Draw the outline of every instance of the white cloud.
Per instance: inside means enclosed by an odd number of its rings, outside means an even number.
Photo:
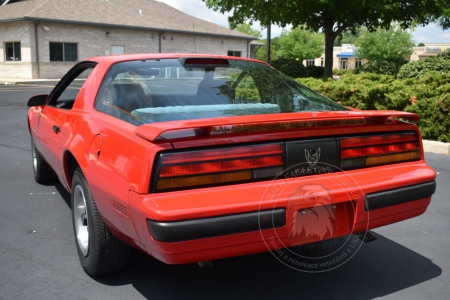
[[[198,0],[157,0],[167,4],[185,13],[203,20],[208,21],[228,28],[228,17],[232,14],[228,13],[222,14],[211,9],[207,8],[205,2]],[[276,26],[271,26],[271,36],[275,37],[280,35],[283,29],[283,28]],[[266,36],[266,29],[262,30],[259,22],[255,22],[252,27],[253,28],[262,32],[263,38],[267,37]]]
[[[441,37],[443,41],[450,42],[450,31],[449,33],[445,33],[440,36]]]

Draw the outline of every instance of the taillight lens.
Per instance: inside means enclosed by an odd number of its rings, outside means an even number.
[[[350,169],[401,162],[411,161],[420,159],[419,141],[415,133],[401,133],[397,134],[390,134],[369,136],[345,138],[339,139],[340,151],[340,167],[343,169]]]
[[[160,155],[159,162],[156,173],[154,177],[153,191],[180,189],[202,186],[217,185],[228,183],[249,181],[269,178],[273,178],[283,170],[284,164],[284,148],[282,143],[245,146],[174,153],[164,153]]]

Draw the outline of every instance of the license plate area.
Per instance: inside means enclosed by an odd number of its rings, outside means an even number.
[[[354,219],[356,208],[356,203],[352,201],[348,201],[346,202],[322,204],[293,211],[291,217],[292,223],[290,237],[291,235],[291,246],[293,246],[317,242],[328,239],[351,234],[353,229]]]

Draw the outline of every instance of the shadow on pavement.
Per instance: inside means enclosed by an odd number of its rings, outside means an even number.
[[[441,275],[442,270],[429,259],[378,234],[374,234],[378,238],[375,242],[363,245],[357,254],[343,266],[325,273],[312,274],[295,271],[281,264],[269,253],[258,254],[214,261],[214,267],[200,269],[197,264],[181,265],[167,265],[137,251],[133,255],[128,268],[122,273],[93,279],[103,284],[112,286],[131,285],[146,298],[183,299],[286,299],[312,298],[319,299],[370,299],[385,296],[432,279]]]

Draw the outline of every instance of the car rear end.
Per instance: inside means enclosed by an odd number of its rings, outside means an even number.
[[[228,57],[181,56],[176,58],[147,61],[142,60],[114,67],[99,93],[100,97],[113,87],[115,92],[137,85],[152,103],[117,109],[110,98],[104,98],[97,108],[136,125],[135,135],[153,144],[170,142],[172,149],[160,151],[148,159],[151,163],[151,178],[144,190],[130,190],[128,203],[139,241],[149,254],[167,263],[176,264],[209,260],[297,246],[365,232],[370,229],[418,216],[425,212],[435,190],[435,173],[425,162],[420,133],[413,121],[417,121],[417,115],[402,112],[386,111],[352,111],[304,87],[262,63]]]

